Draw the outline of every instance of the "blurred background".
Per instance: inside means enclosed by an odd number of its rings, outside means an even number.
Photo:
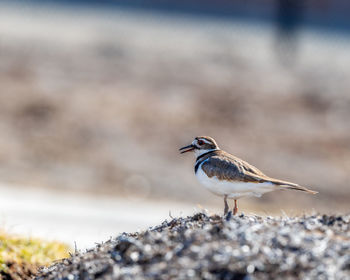
[[[157,224],[170,215],[181,215],[205,208],[210,213],[221,213],[224,209],[222,199],[211,194],[198,184],[193,171],[194,155],[179,155],[178,148],[189,144],[197,134],[213,136],[222,148],[246,160],[271,176],[299,183],[320,192],[316,197],[296,192],[274,192],[259,198],[246,198],[239,201],[239,211],[268,215],[293,215],[318,211],[329,213],[349,211],[350,151],[350,19],[348,15],[350,4],[347,0],[285,0],[243,1],[163,0],[53,1],[0,1],[0,223],[11,230],[60,239],[84,247],[123,231],[131,231]]]

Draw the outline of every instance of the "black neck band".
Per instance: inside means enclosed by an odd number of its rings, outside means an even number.
[[[199,166],[203,161],[200,161],[200,159],[209,154],[217,150],[213,150],[208,152],[207,152],[197,157],[195,166],[194,171],[195,169],[195,173],[197,173]]]
[[[197,162],[203,157],[215,151],[217,151],[217,149],[214,150],[210,151],[209,151],[197,157],[196,162]]]

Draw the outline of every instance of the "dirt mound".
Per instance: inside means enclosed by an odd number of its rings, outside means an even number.
[[[130,234],[125,233],[84,253],[78,253],[71,257],[42,270],[36,280],[51,279],[189,279],[274,279],[277,277],[294,278],[350,279],[350,215],[344,216],[335,216],[317,215],[289,218],[279,218],[252,216],[232,216],[231,211],[227,217],[216,216],[210,216],[200,213],[190,217],[173,219],[143,232]]]

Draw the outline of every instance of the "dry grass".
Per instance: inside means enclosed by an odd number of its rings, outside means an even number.
[[[66,245],[58,242],[53,241],[49,242],[44,240],[33,238],[26,238],[10,234],[0,231],[0,279],[12,279],[16,280],[31,279],[36,272],[39,266],[48,265],[52,263],[53,261],[62,259],[69,256],[68,252],[70,248]]]

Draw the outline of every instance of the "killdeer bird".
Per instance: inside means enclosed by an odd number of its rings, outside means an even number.
[[[213,138],[206,136],[200,136],[195,138],[193,142],[189,145],[178,149],[183,153],[193,151],[196,157],[196,161],[194,169],[196,176],[201,184],[202,184],[211,192],[224,198],[224,213],[227,214],[229,207],[226,199],[234,199],[234,204],[233,213],[234,215],[238,212],[237,199],[247,196],[255,196],[260,197],[262,194],[276,190],[289,189],[303,191],[312,194],[318,193],[308,189],[297,184],[269,177],[255,167],[244,161],[220,149],[216,142]]]

